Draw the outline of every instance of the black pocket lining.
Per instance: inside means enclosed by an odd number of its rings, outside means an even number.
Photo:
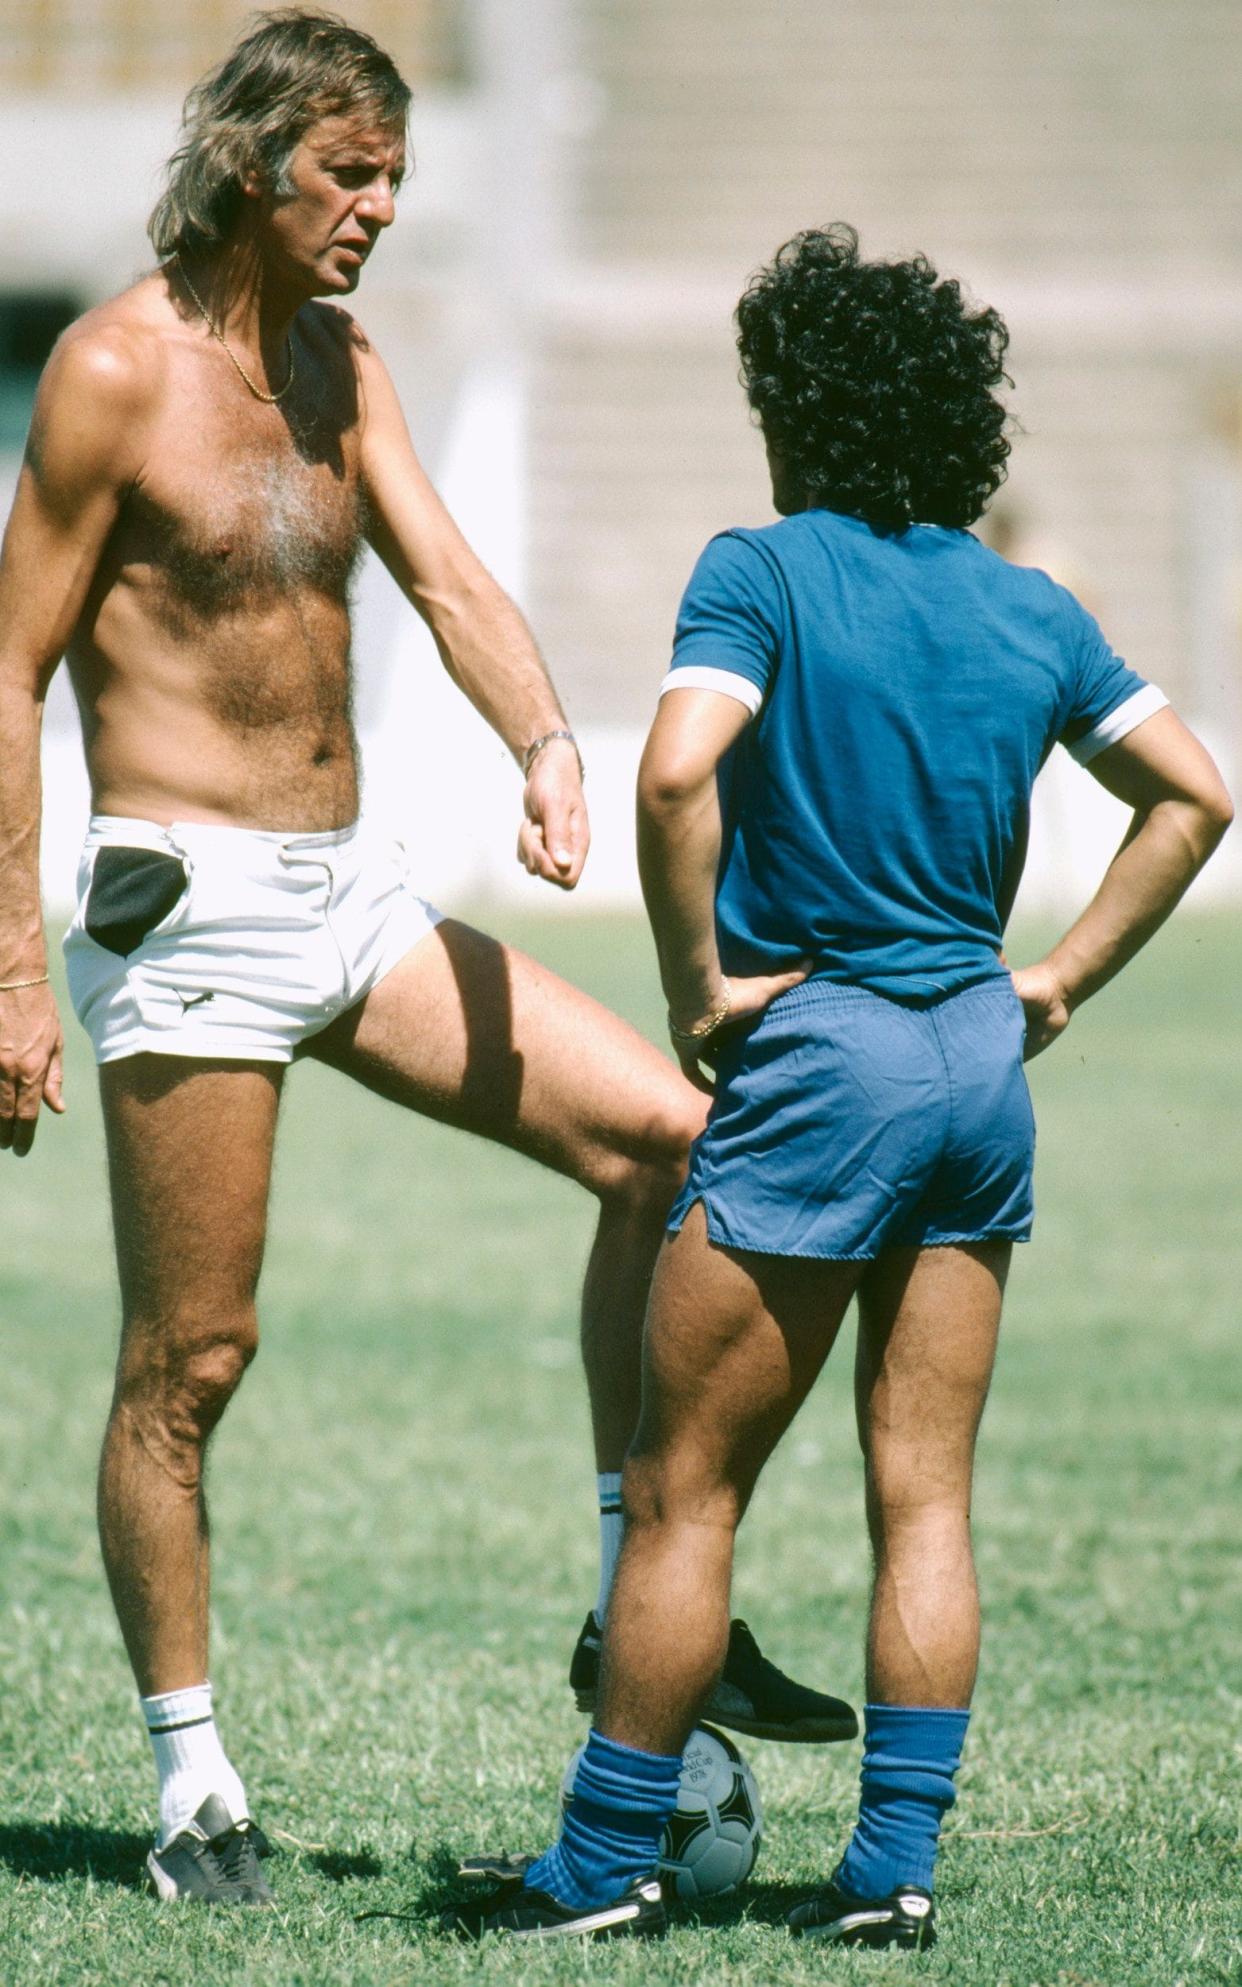
[[[106,844],[97,851],[83,922],[87,934],[95,943],[121,957],[127,957],[173,910],[184,893],[189,879],[182,858],[149,849]]]

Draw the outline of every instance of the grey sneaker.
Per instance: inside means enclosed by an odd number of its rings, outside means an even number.
[[[223,1800],[213,1793],[203,1801],[192,1820],[165,1846],[152,1848],[146,1866],[160,1900],[191,1899],[205,1903],[274,1906],[274,1897],[260,1867],[260,1859],[270,1855],[272,1849],[261,1829],[249,1818],[234,1822]]]

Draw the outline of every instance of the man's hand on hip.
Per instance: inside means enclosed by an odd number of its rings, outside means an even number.
[[[730,1025],[756,1018],[775,1000],[806,980],[811,969],[810,961],[795,969],[776,974],[742,978],[730,977],[727,1011],[718,1024],[694,1041],[688,1041],[685,1035],[698,1029],[715,1014],[720,1004],[719,997],[705,1007],[700,1001],[698,1013],[690,1013],[688,1008],[676,1015],[670,1006],[669,1018],[674,1051],[684,1074],[695,1087],[709,1095],[713,1094],[716,1057],[721,1035]],[[713,1073],[711,1078],[704,1075],[703,1064]]]
[[[589,846],[590,832],[577,749],[571,740],[556,738],[539,751],[531,767],[524,794],[525,819],[519,832],[517,856],[529,873],[569,891],[580,879]]]
[[[63,1034],[54,997],[47,983],[0,992],[0,1150],[10,1150],[22,1157],[32,1148],[41,1102],[58,1114],[65,1110],[62,1091]]]
[[[1061,983],[1050,967],[1042,963],[1011,971],[1011,979],[1026,1014],[1026,1036],[1023,1060],[1029,1061],[1053,1043],[1069,1024],[1072,1011]]]

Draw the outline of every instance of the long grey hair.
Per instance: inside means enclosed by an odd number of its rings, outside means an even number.
[[[160,258],[213,251],[229,233],[240,210],[245,179],[257,172],[276,194],[291,192],[286,175],[295,148],[313,124],[332,116],[363,116],[384,130],[405,133],[412,94],[389,56],[367,35],[334,15],[293,7],[266,12],[221,62],[190,90],[183,112],[182,141],[167,165],[167,182],[148,223],[148,233]]]

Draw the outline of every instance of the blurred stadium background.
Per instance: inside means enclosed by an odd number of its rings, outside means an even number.
[[[1122,654],[1165,687],[1236,780],[1242,753],[1242,67],[1235,0],[923,0],[788,0],[763,8],[731,0],[357,0],[344,10],[394,51],[415,83],[415,177],[357,300],[395,375],[426,463],[469,535],[528,610],[585,745],[597,841],[583,894],[598,906],[636,901],[629,794],[681,587],[703,540],[721,525],[770,517],[761,451],[737,384],[729,314],[749,271],[798,227],[849,218],[871,254],[922,250],[1008,316],[1018,424],[1010,478],[986,530],[1016,559],[1048,567],[1091,605]],[[9,0],[0,48],[0,497],[12,486],[37,370],[60,326],[149,264],[144,227],[186,87],[226,46],[249,10],[221,0]],[[358,702],[371,810],[393,815],[421,846],[424,887],[448,900],[529,892],[511,857],[516,777],[497,744],[439,675],[430,643],[383,574],[367,567],[359,586]],[[1046,911],[1082,898],[1117,834],[1115,808],[1070,766],[1053,764],[1042,783],[1026,906]],[[46,885],[55,907],[66,904],[86,800],[70,697],[58,680],[48,717]],[[1242,849],[1233,841],[1199,886],[1207,898],[1242,896]]]

